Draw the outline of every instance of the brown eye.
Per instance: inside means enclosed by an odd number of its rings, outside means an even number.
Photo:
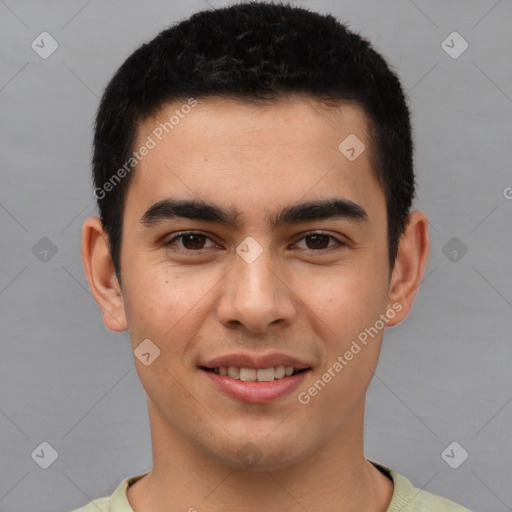
[[[345,248],[347,244],[330,235],[320,232],[313,232],[306,235],[296,242],[295,246],[300,249],[314,253],[323,254],[322,251],[328,251]]]
[[[329,242],[332,237],[327,235],[317,234],[312,234],[314,235],[309,235],[305,237],[306,243],[308,249],[325,249],[329,247]]]
[[[184,232],[175,236],[165,244],[167,247],[179,252],[189,253],[198,252],[198,253],[203,250],[212,249],[216,244],[206,235],[199,232]]]
[[[181,238],[183,247],[189,250],[198,250],[203,249],[206,241],[206,236],[201,234],[186,234],[179,237]]]

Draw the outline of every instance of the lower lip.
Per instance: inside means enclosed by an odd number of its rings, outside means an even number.
[[[206,370],[201,370],[211,381],[216,388],[231,398],[242,402],[253,403],[267,403],[284,397],[292,393],[300,386],[309,370],[304,371],[292,376],[286,377],[268,382],[247,382],[220,375]]]

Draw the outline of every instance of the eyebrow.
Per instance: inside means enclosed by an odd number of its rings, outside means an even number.
[[[186,200],[169,198],[159,201],[147,209],[140,221],[145,227],[150,227],[163,221],[178,218],[183,218],[223,224],[232,228],[236,228],[240,226],[241,213],[233,209],[227,209],[213,203],[202,200]],[[284,208],[276,214],[269,217],[269,221],[273,228],[287,225],[329,219],[347,219],[359,222],[368,222],[368,215],[363,207],[347,199],[333,198],[329,199],[293,204]]]

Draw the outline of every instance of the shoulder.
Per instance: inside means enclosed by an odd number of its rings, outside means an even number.
[[[416,494],[412,502],[411,512],[470,512],[470,510],[452,501],[440,496],[428,492],[413,488]]]
[[[127,478],[120,483],[111,496],[98,498],[81,508],[73,510],[72,512],[133,512],[133,511],[128,500],[126,491],[129,486],[147,474],[145,473]]]
[[[405,477],[393,470],[373,461],[370,461],[383,473],[392,479],[394,485],[394,489],[392,499],[386,512],[471,512],[470,510],[448,499],[414,487],[410,481]]]

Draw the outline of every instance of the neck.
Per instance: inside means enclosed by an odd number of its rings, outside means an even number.
[[[293,512],[335,510],[341,512],[350,512],[362,510],[380,512],[387,510],[393,491],[393,483],[364,458],[363,446],[364,406],[363,400],[338,436],[318,448],[315,452],[289,467],[271,471],[239,470],[221,463],[187,443],[183,437],[171,430],[155,409],[149,404],[151,431],[153,447],[153,469],[149,474],[128,488],[127,496],[134,512],[163,511],[218,512],[235,509],[240,512],[252,512],[263,510],[270,512]]]

